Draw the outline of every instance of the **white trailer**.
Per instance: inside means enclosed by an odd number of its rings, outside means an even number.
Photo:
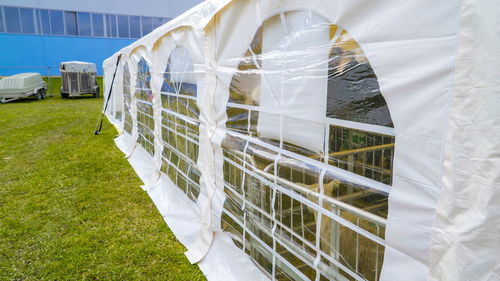
[[[0,80],[0,102],[4,103],[12,101],[23,98],[34,97],[38,100],[45,99],[46,96],[47,86],[39,73],[22,73],[6,77]]]

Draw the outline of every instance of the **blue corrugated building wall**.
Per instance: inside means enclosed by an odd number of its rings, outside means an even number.
[[[117,51],[150,32],[155,28],[167,22],[172,18],[202,1],[200,0],[187,0],[183,1],[169,0],[95,0],[77,1],[55,0],[48,1],[28,0],[0,0],[0,76],[4,76],[24,72],[38,72],[44,75],[60,75],[58,67],[60,62],[77,60],[95,63],[98,69],[98,75],[102,75],[102,62]]]
[[[118,50],[132,43],[135,39],[116,39],[68,36],[50,36],[7,34],[0,34],[0,47],[1,51],[0,60],[0,75],[10,75],[22,72],[38,72],[44,75],[59,75],[58,67],[60,62],[65,61],[76,60],[96,63],[98,70],[98,75],[102,75],[102,62],[112,54]]]

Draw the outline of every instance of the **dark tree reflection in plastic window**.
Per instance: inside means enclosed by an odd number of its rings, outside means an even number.
[[[293,11],[271,17],[257,30],[247,50],[242,54],[229,88],[226,126],[228,130],[222,144],[224,158],[223,169],[226,198],[222,220],[223,227],[238,237],[236,244],[242,248],[264,269],[277,280],[300,279],[301,275],[313,280],[318,276],[331,280],[378,280],[383,262],[385,227],[388,210],[387,198],[392,182],[392,168],[395,141],[393,123],[385,100],[381,93],[375,73],[359,44],[341,27],[331,24],[309,11]],[[279,133],[264,135],[262,124]],[[267,106],[272,98],[283,101],[276,107]],[[314,263],[320,250],[322,254],[317,268]],[[312,134],[308,128],[319,128],[320,133]],[[288,121],[287,130],[280,130],[284,123]],[[343,219],[348,225],[338,223],[339,218]],[[272,243],[276,243],[276,253],[272,248]],[[289,102],[295,107],[286,107]]]
[[[393,127],[391,116],[384,98],[380,91],[377,77],[374,71],[360,47],[345,30],[342,30],[340,35],[331,49],[329,56],[328,90],[327,117],[357,122],[377,125],[389,127]],[[336,25],[331,27],[336,31],[337,29]]]
[[[162,156],[162,171],[180,188],[186,193],[191,200],[196,201],[199,194],[201,173],[197,166],[199,146],[199,116],[200,112],[197,103],[197,87],[194,66],[189,50],[183,47],[176,47],[170,54],[167,61],[167,65],[163,77],[164,79],[161,90],[162,114],[162,140],[164,146]]]
[[[387,105],[379,87],[378,80],[367,58],[358,43],[343,28],[332,25],[330,29],[330,34],[333,45],[329,53],[327,117],[360,123],[392,128],[393,122]],[[363,130],[363,124],[357,129],[331,125],[329,131],[329,164],[386,184],[392,184],[392,165],[394,154],[394,145],[395,139],[393,135],[389,135],[382,130],[368,131]]]
[[[154,153],[154,127],[153,106],[152,102],[153,100],[153,96],[151,88],[151,75],[149,66],[145,59],[141,58],[137,65],[136,89],[135,92],[137,112],[137,117],[138,141],[152,156]]]

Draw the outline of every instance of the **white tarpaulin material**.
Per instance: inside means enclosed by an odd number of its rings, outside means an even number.
[[[433,1],[253,0],[211,0],[204,2],[115,54],[104,62],[105,88],[109,90],[116,70],[107,118],[120,130],[116,142],[143,181],[143,186],[174,233],[187,249],[186,255],[191,262],[197,262],[209,280],[379,280],[387,281],[454,280],[476,281],[500,280],[500,133],[500,17],[494,0]]]
[[[61,62],[60,65],[60,70],[63,70],[69,72],[93,72],[95,73],[97,71],[96,66],[94,63],[83,62],[79,61],[69,61],[67,62]]]

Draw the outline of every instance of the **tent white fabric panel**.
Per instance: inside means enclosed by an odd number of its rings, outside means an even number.
[[[324,81],[327,74],[328,52],[315,52],[314,48],[322,48],[329,45],[329,29],[322,18],[307,11],[300,11],[274,18],[263,32],[263,53],[268,55],[262,57],[262,74],[261,82],[260,105],[262,109],[267,111],[260,113],[257,130],[261,136],[273,139],[280,139],[280,135],[276,128],[280,126],[280,111],[285,113],[283,124],[284,140],[307,148],[313,151],[319,152],[323,151],[324,126],[319,123],[301,121],[304,119],[321,120],[326,110],[326,89],[327,85]],[[299,79],[306,75],[319,77],[316,79]],[[299,37],[293,35],[301,32]],[[312,92],[319,93],[314,95],[308,93]],[[312,70],[310,65],[315,65]],[[305,28],[310,32],[304,32]]]

